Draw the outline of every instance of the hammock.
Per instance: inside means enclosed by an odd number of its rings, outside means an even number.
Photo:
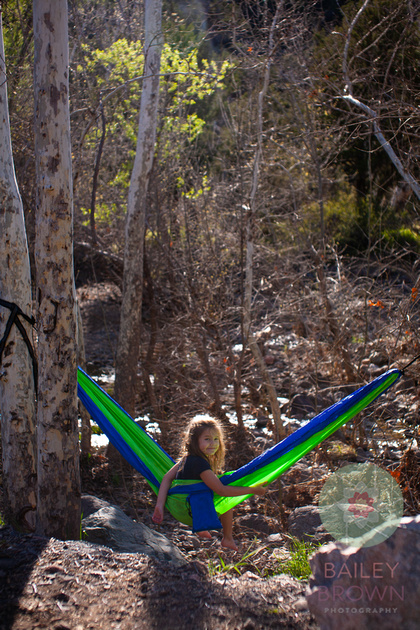
[[[236,471],[225,473],[219,477],[224,485],[249,486],[272,482],[310,451],[377,398],[400,378],[402,371],[393,368],[325,410],[277,444]],[[102,389],[79,367],[78,372],[78,394],[82,403],[109,440],[132,466],[143,475],[156,495],[164,474],[176,463],[147,432],[141,427]],[[178,521],[191,526],[193,531],[221,528],[219,516],[252,495],[233,497],[222,497],[215,494],[201,481],[175,480],[169,490],[166,506],[169,511]]]

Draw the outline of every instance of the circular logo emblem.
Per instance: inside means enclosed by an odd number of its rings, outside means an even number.
[[[332,474],[327,480],[321,492],[319,502],[320,518],[325,528],[336,540],[352,546],[370,547],[380,543],[390,537],[397,527],[402,516],[404,507],[402,494],[397,482],[390,474],[377,466],[369,463],[345,466]]]

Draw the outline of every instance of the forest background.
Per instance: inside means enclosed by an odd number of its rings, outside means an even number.
[[[388,366],[405,364],[419,352],[418,311],[419,197],[418,143],[419,135],[419,7],[409,0],[305,1],[163,2],[163,36],[156,138],[148,183],[144,235],[144,267],[139,335],[140,355],[133,381],[134,400],[119,399],[132,414],[148,413],[159,426],[162,445],[172,447],[174,436],[192,414],[208,411],[228,422],[227,409],[234,410],[239,429],[249,413],[276,438],[285,433],[285,416],[297,411],[299,395],[305,413],[317,411]],[[106,301],[122,301],[127,194],[135,157],[139,107],[143,81],[143,3],[139,1],[69,1],[69,86],[73,181],[75,278],[80,300],[95,287],[107,286]],[[23,206],[32,267],[36,269],[36,179],[34,137],[33,49],[32,2],[11,0],[2,9],[13,156]],[[370,425],[358,420],[346,436],[354,444],[376,450],[375,443],[392,425],[403,451],[416,444],[417,372],[413,367],[412,406],[390,418],[388,410]],[[114,353],[110,366],[95,360],[86,366],[92,374],[117,364],[117,333],[110,329],[104,342]],[[89,435],[82,449],[89,453]]]

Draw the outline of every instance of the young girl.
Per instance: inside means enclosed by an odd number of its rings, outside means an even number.
[[[168,491],[174,479],[182,479],[201,480],[213,491],[220,496],[231,497],[252,494],[262,496],[266,489],[262,486],[249,487],[231,486],[225,486],[215,474],[220,472],[224,462],[225,449],[223,432],[221,426],[215,419],[195,419],[188,425],[184,440],[182,452],[183,458],[164,475],[159,491],[155,508],[152,519],[156,523],[161,523],[163,519],[164,507]],[[237,551],[238,549],[232,535],[233,510],[230,510],[219,516],[223,529],[222,546]],[[198,534],[202,538],[211,538],[210,532],[205,531]]]

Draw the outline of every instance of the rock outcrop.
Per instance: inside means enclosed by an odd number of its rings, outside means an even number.
[[[163,535],[152,530],[141,523],[133,521],[119,508],[99,499],[85,495],[82,499],[82,512],[89,515],[83,518],[82,523],[83,540],[89,542],[107,546],[117,552],[145,554],[162,562],[168,562],[179,567],[188,563],[180,550]],[[100,508],[92,512],[95,507]]]
[[[378,545],[368,546],[348,547],[341,543],[330,543],[322,548],[310,560],[313,576],[310,580],[307,599],[310,610],[317,620],[322,630],[387,630],[418,630],[419,626],[420,579],[420,515],[403,518],[394,532],[388,539]]]

